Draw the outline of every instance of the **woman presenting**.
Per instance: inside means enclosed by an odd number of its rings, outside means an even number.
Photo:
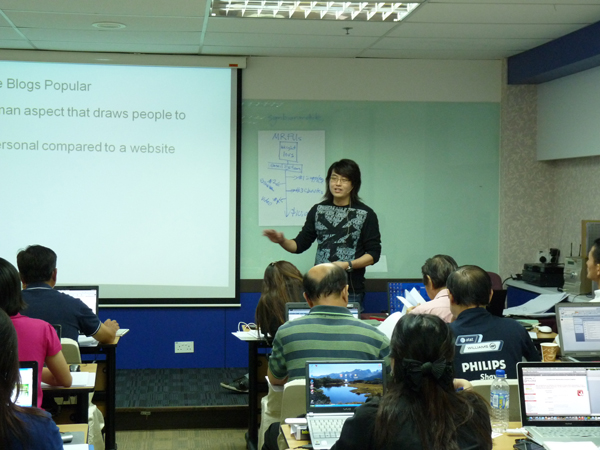
[[[348,272],[349,284],[349,301],[362,303],[365,291],[364,284],[365,267],[376,263],[379,259],[381,251],[381,239],[377,216],[373,210],[360,201],[358,194],[361,184],[360,167],[353,161],[346,158],[332,164],[328,171],[326,180],[328,187],[323,201],[313,206],[309,212],[305,224],[295,239],[286,239],[283,233],[272,229],[264,230],[263,234],[273,242],[278,244],[290,253],[301,253],[307,250],[316,239],[318,244],[314,265],[329,262],[335,263]]]

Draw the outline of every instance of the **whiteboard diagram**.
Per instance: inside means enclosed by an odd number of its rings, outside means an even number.
[[[258,192],[259,200],[259,226],[292,226],[303,225],[307,214],[312,206],[322,200],[326,190],[325,177],[325,131],[259,131],[259,167],[258,174],[259,188]]]

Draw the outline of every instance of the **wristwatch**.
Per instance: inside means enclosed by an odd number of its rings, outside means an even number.
[[[351,261],[347,261],[348,265],[348,267],[344,270],[348,273],[351,273],[353,270],[352,263]]]

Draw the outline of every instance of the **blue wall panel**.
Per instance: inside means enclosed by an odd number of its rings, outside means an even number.
[[[122,328],[129,328],[130,332],[121,339],[117,351],[117,369],[167,368],[204,368],[225,367],[225,308],[101,308],[99,316],[103,321],[109,318],[117,320]],[[174,354],[174,345],[175,341],[194,341],[194,353],[184,354]]]
[[[248,367],[248,344],[233,336],[231,333],[237,330],[239,322],[255,322],[255,312],[256,306],[260,297],[260,293],[242,293],[240,297],[241,304],[241,308],[226,308],[225,313],[225,367]]]

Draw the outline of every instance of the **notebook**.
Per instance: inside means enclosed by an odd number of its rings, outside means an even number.
[[[62,293],[66,294],[79,299],[85,303],[96,315],[98,312],[99,286],[56,286],[55,289]]]
[[[600,445],[600,363],[554,362],[523,362],[517,364],[521,415],[523,427],[535,441],[542,445],[548,442],[591,442],[598,446]]]
[[[589,360],[600,361],[600,303],[560,303],[556,305],[558,333],[560,337],[561,355],[576,361],[581,360]]]
[[[312,445],[315,450],[330,449],[339,438],[344,421],[355,413],[353,411],[374,395],[383,395],[385,388],[385,366],[382,360],[366,361],[315,361],[306,363],[306,381],[307,419]]]
[[[37,407],[38,387],[38,365],[36,361],[20,361],[19,366],[20,384],[13,389],[12,400],[16,405],[23,407]]]
[[[310,306],[305,302],[291,302],[286,304],[286,321],[291,321],[309,314],[310,310]],[[356,302],[350,302],[346,305],[350,311],[355,318],[359,319],[359,312],[360,304]]]

